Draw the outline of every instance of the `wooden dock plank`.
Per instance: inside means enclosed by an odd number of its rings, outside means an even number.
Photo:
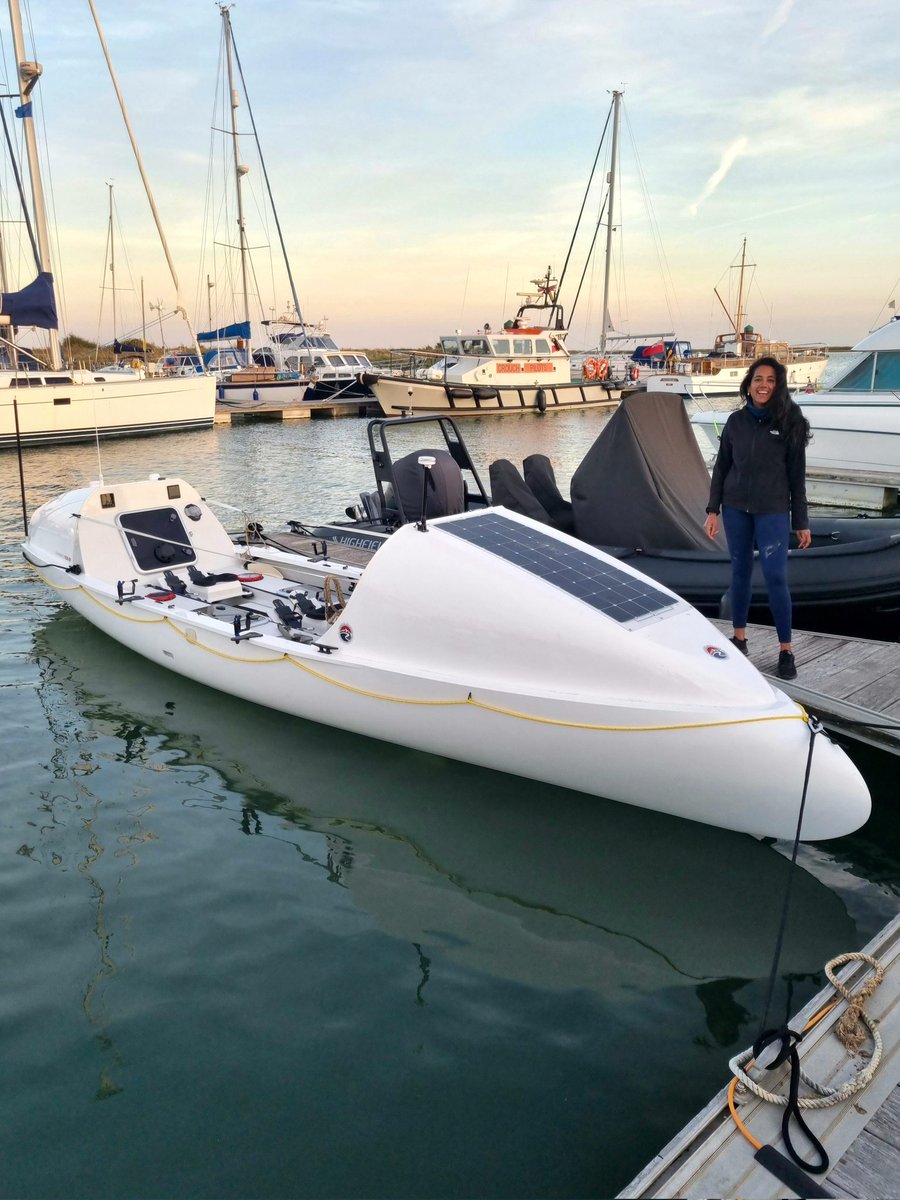
[[[867,1011],[878,1023],[885,1043],[881,1066],[868,1086],[848,1101],[821,1110],[805,1110],[804,1117],[825,1146],[833,1165],[845,1178],[841,1194],[859,1198],[896,1195],[896,1181],[900,1176],[900,1149],[896,1144],[896,1116],[894,1110],[900,1077],[900,913],[864,948],[885,966],[885,979],[866,1004]],[[619,1198],[668,1197],[690,1200],[740,1196],[744,1200],[773,1200],[794,1194],[755,1161],[753,1146],[742,1136],[728,1114],[726,1086],[621,1193]],[[863,1058],[852,1059],[834,1034],[834,1027],[845,1008],[842,1003],[811,1029],[800,1044],[801,1062],[806,1073],[827,1086],[835,1087],[855,1075]],[[747,1092],[738,1101],[739,1116],[757,1140],[785,1153],[780,1131],[782,1109]],[[798,1031],[834,997],[829,984],[789,1024]],[[851,989],[858,987],[869,968],[863,963],[841,968],[840,977]],[[782,1069],[765,1075],[765,1087],[774,1092],[784,1092],[786,1072]],[[836,1190],[829,1177],[816,1176],[831,1193]],[[807,1150],[803,1137],[796,1137],[801,1154]],[[865,1167],[856,1167],[857,1156]]]
[[[832,634],[793,631],[793,644],[799,676],[791,682],[777,678],[778,641],[774,628],[753,624],[746,631],[751,648],[750,660],[780,688],[818,717],[827,727],[892,753],[900,753],[900,644]],[[727,634],[731,633],[731,622],[716,619],[712,624]],[[899,727],[886,729],[893,721]]]

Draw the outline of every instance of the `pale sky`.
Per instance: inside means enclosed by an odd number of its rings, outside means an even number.
[[[728,326],[713,289],[731,304],[743,238],[753,270],[745,318],[766,336],[849,345],[891,315],[886,303],[900,291],[900,160],[895,143],[900,120],[897,7],[891,0],[478,0],[239,0],[231,8],[234,35],[305,319],[327,318],[335,338],[345,346],[423,346],[447,332],[503,323],[532,278],[563,264],[614,89],[625,92],[609,311],[616,330],[649,333],[671,330],[703,347]],[[47,190],[57,234],[63,332],[112,335],[109,292],[100,308],[107,232],[108,181],[115,181],[119,334],[140,326],[140,279],[148,301],[173,309],[175,294],[158,245],[86,0],[22,0],[28,50],[45,68],[34,95]],[[210,161],[222,23],[214,0],[95,0],[180,277],[183,298],[197,326],[233,319],[225,282],[206,288],[212,250],[204,248]],[[571,324],[573,348],[595,344],[601,323],[603,262],[597,254]],[[249,241],[256,247],[275,235],[257,220],[262,184],[253,156],[247,107],[240,112]],[[24,256],[9,169],[3,166],[3,214],[11,271]],[[283,309],[290,294],[281,272],[258,268],[260,303],[269,312]],[[560,297],[568,313],[585,258],[579,245]],[[214,166],[208,204],[216,212],[223,168]],[[8,19],[0,20],[4,64],[11,61]],[[169,343],[186,340],[178,321],[165,324]],[[585,210],[592,230],[598,216],[599,191]],[[155,311],[147,335],[158,339]]]

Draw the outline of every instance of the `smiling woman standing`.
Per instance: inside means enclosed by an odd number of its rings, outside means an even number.
[[[723,430],[712,477],[705,529],[710,538],[717,536],[720,508],[731,560],[732,643],[743,653],[748,655],[746,628],[750,604],[754,544],[757,548],[780,646],[778,674],[781,679],[795,679],[797,672],[792,651],[792,613],[787,571],[790,534],[795,531],[800,549],[810,546],[805,478],[805,450],[810,438],[810,425],[788,392],[786,367],[773,357],[763,357],[753,362],[739,388],[745,404],[730,415]]]

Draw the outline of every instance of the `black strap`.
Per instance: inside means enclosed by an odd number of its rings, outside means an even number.
[[[781,1046],[778,1055],[766,1068],[771,1070],[787,1062],[789,1066],[789,1094],[782,1121],[782,1134],[786,1148],[792,1159],[800,1167],[818,1174],[826,1172],[830,1164],[829,1158],[821,1143],[805,1121],[799,1106],[800,1064],[797,1047],[804,1036],[785,1026],[778,1029],[766,1030],[753,1045],[754,1059],[767,1047],[780,1040]],[[799,1156],[792,1143],[790,1128],[792,1119],[796,1122],[818,1157],[818,1163],[809,1163]]]

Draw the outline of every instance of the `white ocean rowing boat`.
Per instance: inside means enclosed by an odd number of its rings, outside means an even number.
[[[323,544],[257,571],[250,552],[239,550],[199,493],[181,479],[155,477],[123,484],[95,483],[50,501],[33,514],[24,548],[26,558],[71,607],[113,638],[154,662],[220,690],[281,711],[383,740],[752,834],[791,837],[796,829],[811,736],[804,710],[770,685],[700,614],[677,596],[602,553],[518,515],[490,508],[403,526],[362,567],[342,562]],[[820,732],[814,741],[802,836],[816,840],[846,834],[866,821],[871,807],[866,784],[843,751]]]

